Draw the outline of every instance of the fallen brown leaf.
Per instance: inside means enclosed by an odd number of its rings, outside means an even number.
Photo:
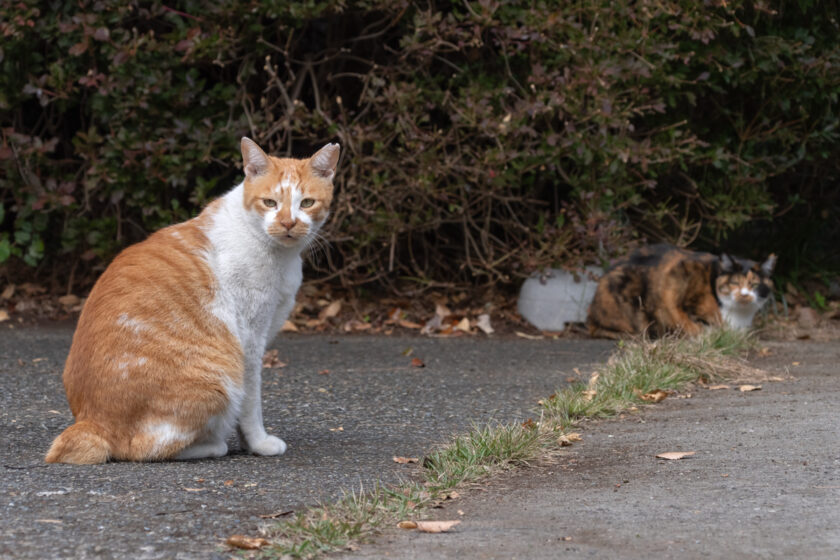
[[[6,287],[0,295],[0,299],[7,300],[11,298],[14,294],[15,290],[15,286],[14,284],[10,284],[6,286]]]
[[[413,357],[411,361],[411,366],[417,368],[421,368],[425,367],[425,364],[422,359],[421,359],[417,357]]]
[[[291,321],[287,319],[281,329],[282,332],[299,332],[299,330],[297,326]]]
[[[223,482],[224,486],[230,486],[234,485],[234,480],[230,479],[232,480],[227,480]]]
[[[243,535],[232,535],[226,540],[226,544],[231,547],[248,550],[255,550],[260,548],[269,544],[267,540],[262,538],[250,537]]]
[[[78,296],[71,294],[59,297],[57,301],[62,305],[68,307],[76,305],[80,302],[80,298]]]
[[[532,335],[519,331],[515,331],[516,336],[530,340],[543,340],[544,338],[543,336],[537,335]]]
[[[401,319],[396,323],[401,327],[409,329],[421,329],[424,327],[421,324],[403,319]]]
[[[447,532],[453,527],[461,522],[460,520],[455,520],[451,521],[420,521],[416,522],[417,530],[428,533],[436,533]]]
[[[742,392],[749,392],[759,390],[761,390],[762,386],[760,385],[750,385],[746,384],[748,385],[740,385],[739,387],[739,391]]]
[[[711,385],[706,388],[709,390],[717,390],[728,389],[732,388],[728,385],[724,384],[719,384],[717,385]]]
[[[412,521],[402,521],[397,524],[398,528],[405,529],[416,529],[418,526],[416,522]]]
[[[342,432],[344,431],[343,426],[341,426],[334,428],[330,428],[329,431],[334,432]]]
[[[465,317],[455,325],[455,329],[463,332],[470,333],[470,322],[468,318]]]
[[[319,312],[318,319],[321,321],[325,321],[338,315],[342,307],[342,300],[336,300],[331,303],[325,307]]]
[[[596,396],[597,392],[594,390],[585,390],[581,392],[581,395],[586,402],[590,401]]]
[[[279,353],[277,349],[273,349],[265,352],[263,356],[262,363],[262,368],[269,368],[273,369],[285,367],[287,365],[280,361],[278,357]]]
[[[476,323],[476,327],[480,329],[483,332],[488,335],[492,334],[494,331],[490,323],[490,315],[485,313],[478,316]]]
[[[443,304],[437,303],[435,310],[435,315],[442,319],[447,317],[452,314],[451,310]]]
[[[588,384],[588,388],[591,389],[595,389],[596,386],[599,378],[599,373],[597,372],[593,372],[589,380]]]
[[[328,369],[323,369],[318,372],[319,375],[328,375],[330,372],[330,370]]]
[[[183,488],[185,491],[192,492],[201,492],[205,490],[204,488],[193,488],[185,487]]]
[[[394,456],[393,459],[394,462],[400,464],[418,463],[420,459],[416,458],[408,457]]]
[[[647,402],[657,403],[660,402],[669,396],[669,392],[659,389],[643,394],[637,389],[633,391],[644,401]]]
[[[9,315],[7,311],[5,310],[0,310],[0,322],[3,322],[8,320],[9,319]]]
[[[692,456],[696,453],[693,451],[688,452],[668,452],[657,454],[656,457],[657,458],[668,460],[678,460],[682,459],[686,457]]]
[[[372,324],[353,319],[344,323],[343,330],[346,332],[357,332],[372,329]]]
[[[531,418],[528,418],[527,420],[522,423],[522,427],[528,429],[534,429],[537,427],[537,423]]]

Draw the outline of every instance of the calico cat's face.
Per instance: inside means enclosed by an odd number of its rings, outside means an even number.
[[[775,265],[776,259],[775,255],[770,255],[766,261],[760,264],[750,260],[733,257],[724,254],[719,259],[719,275],[716,280],[716,292],[721,305],[722,314],[730,325],[739,328],[745,328],[750,326],[753,316],[764,304],[772,293],[773,285],[770,277]]]
[[[333,192],[333,180],[340,150],[338,144],[328,144],[310,158],[303,160],[269,157],[249,138],[243,138],[241,144],[245,173],[243,204],[253,219],[269,238],[281,246],[288,247],[304,246],[312,241],[328,216]]]

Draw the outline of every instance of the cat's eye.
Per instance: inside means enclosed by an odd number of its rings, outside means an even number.
[[[310,198],[306,198],[301,201],[300,206],[302,208],[307,208],[311,207],[315,204],[315,200]]]
[[[275,208],[277,204],[275,200],[269,199],[263,199],[262,201],[264,205],[270,208]]]

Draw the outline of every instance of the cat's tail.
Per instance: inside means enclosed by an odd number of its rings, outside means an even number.
[[[94,464],[107,462],[111,454],[111,446],[104,437],[104,432],[98,425],[84,419],[74,424],[69,427],[55,439],[45,458],[47,463]]]

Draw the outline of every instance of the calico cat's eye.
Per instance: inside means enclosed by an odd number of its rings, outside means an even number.
[[[262,201],[264,205],[270,208],[275,208],[277,204],[275,200],[269,199],[263,199],[263,201]]]
[[[315,202],[315,200],[310,198],[306,198],[301,201],[300,206],[302,208],[308,208],[313,206]]]

